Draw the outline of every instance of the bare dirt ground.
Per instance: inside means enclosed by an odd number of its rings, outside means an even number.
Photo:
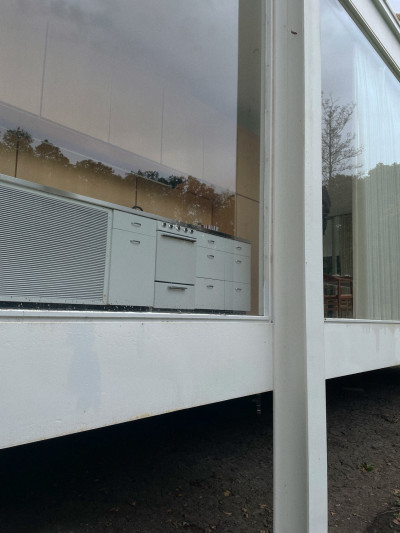
[[[246,398],[44,442],[0,451],[1,488],[0,509],[0,533],[67,533],[108,532],[157,533],[177,530],[198,533],[272,532],[272,394],[263,395],[263,415],[257,416],[254,402]],[[375,533],[400,532],[400,369],[396,368],[329,381],[327,387],[329,487],[329,532]]]

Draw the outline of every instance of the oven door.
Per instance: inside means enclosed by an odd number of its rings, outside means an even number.
[[[157,244],[156,263],[155,280],[157,281],[193,285],[195,284],[196,258],[196,236],[191,236],[171,233],[162,231],[157,231]]]

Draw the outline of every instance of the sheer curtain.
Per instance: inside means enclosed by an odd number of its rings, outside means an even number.
[[[358,159],[358,167],[359,173],[353,181],[353,212],[354,304],[355,318],[394,320],[400,320],[400,93],[397,80],[379,57],[359,44],[354,47],[354,89],[356,136],[358,147],[362,146],[362,152]]]

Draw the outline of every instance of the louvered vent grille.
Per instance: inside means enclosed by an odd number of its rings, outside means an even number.
[[[68,302],[75,301],[98,300],[100,304],[103,298],[106,258],[108,219],[107,211],[42,194],[0,184],[0,298],[17,300],[21,298],[31,300]]]

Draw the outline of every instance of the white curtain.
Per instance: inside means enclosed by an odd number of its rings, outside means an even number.
[[[399,83],[380,58],[369,48],[356,44],[354,55],[354,89],[356,136],[357,147],[362,146],[362,153],[358,158],[360,176],[354,180],[353,191],[353,207],[354,301],[355,318],[394,320],[400,320],[400,92]]]

